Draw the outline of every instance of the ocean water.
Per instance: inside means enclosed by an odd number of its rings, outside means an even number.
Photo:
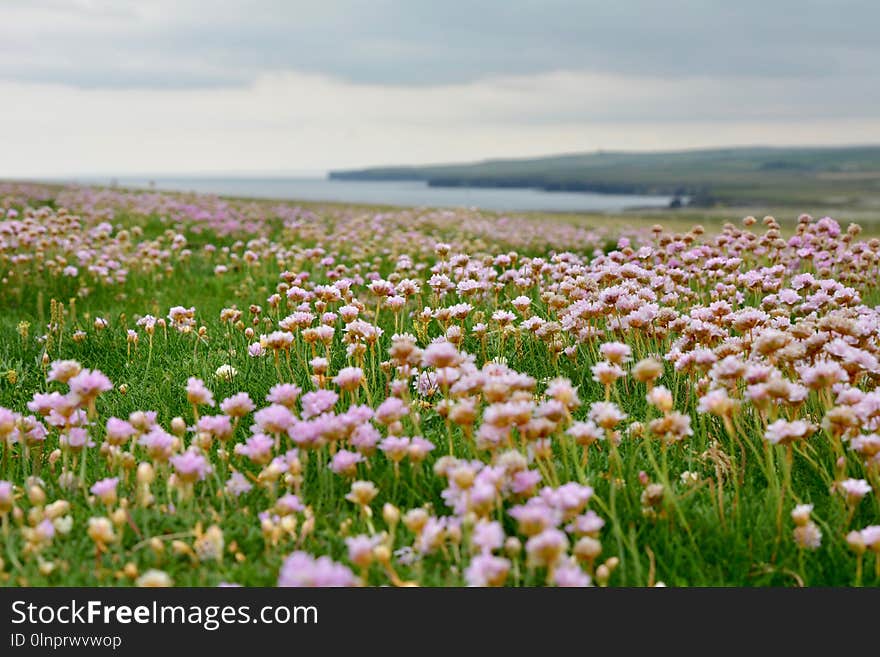
[[[187,191],[241,197],[371,204],[395,206],[434,207],[450,208],[463,207],[502,211],[536,211],[569,212],[587,211],[616,212],[635,207],[667,207],[672,198],[665,196],[623,195],[580,192],[547,192],[537,189],[433,187],[419,181],[342,181],[319,178],[226,178],[215,177],[165,178],[158,177],[153,179],[120,177],[114,181],[121,187],[144,188],[172,191]],[[94,178],[84,182],[109,185],[111,180]]]

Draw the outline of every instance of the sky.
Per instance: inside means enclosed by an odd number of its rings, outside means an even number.
[[[800,145],[880,143],[880,4],[874,0],[444,0],[212,0],[0,0],[0,177],[167,174],[290,174],[373,165],[453,162],[597,150],[654,150],[736,145]]]

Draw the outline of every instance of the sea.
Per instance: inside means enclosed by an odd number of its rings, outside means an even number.
[[[668,207],[673,198],[666,196],[631,195],[582,192],[551,192],[528,188],[492,188],[432,187],[421,181],[355,181],[333,180],[323,177],[272,178],[244,177],[159,177],[151,178],[119,177],[80,179],[72,182],[107,185],[115,184],[121,187],[205,193],[225,196],[270,199],[332,202],[410,207],[451,208],[474,208],[497,211],[596,212],[620,212],[627,209]]]

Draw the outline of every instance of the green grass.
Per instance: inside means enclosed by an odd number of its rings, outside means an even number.
[[[784,499],[779,532],[782,449],[768,449],[762,439],[764,419],[744,413],[736,438],[728,434],[719,419],[697,413],[692,382],[668,368],[660,382],[672,391],[678,409],[692,416],[694,435],[683,443],[664,448],[656,441],[625,437],[620,447],[620,464],[612,464],[609,449],[594,450],[585,471],[568,441],[556,440],[550,468],[561,481],[587,481],[596,491],[590,506],[605,519],[602,560],[616,556],[620,561],[610,583],[640,587],[660,580],[671,586],[850,585],[856,582],[856,560],[844,541],[845,529],[875,524],[880,513],[876,491],[860,504],[849,525],[842,500],[828,493],[830,468],[835,456],[825,433],[794,451],[791,486]],[[72,280],[33,273],[11,277],[0,296],[0,405],[21,412],[35,391],[64,390],[64,385],[45,383],[44,346],[37,338],[48,321],[50,299],[65,304],[64,328],[54,338],[47,358],[76,360],[109,376],[116,387],[97,400],[99,427],[109,416],[126,417],[135,410],[155,410],[163,427],[177,416],[194,421],[183,387],[190,375],[205,379],[218,401],[239,391],[247,391],[259,406],[279,377],[271,358],[255,360],[245,355],[249,339],[219,321],[220,309],[235,305],[244,310],[273,293],[281,268],[274,263],[233,267],[223,277],[212,274],[216,262],[197,247],[204,243],[232,246],[236,239],[185,229],[193,255],[172,261],[170,273],[133,271],[123,286],[94,285],[92,293],[71,303],[78,293]],[[6,585],[102,585],[131,583],[119,571],[130,561],[142,572],[153,566],[167,571],[177,585],[214,585],[222,581],[273,586],[283,558],[299,545],[288,538],[272,546],[263,539],[256,513],[272,506],[272,492],[258,487],[237,501],[216,496],[217,483],[211,478],[197,485],[197,498],[168,513],[172,496],[160,482],[152,487],[158,501],[148,509],[134,506],[132,479],[120,485],[120,494],[132,497],[131,524],[123,527],[123,539],[96,563],[94,545],[85,532],[88,518],[105,512],[80,489],[69,493],[58,486],[58,471],[45,458],[58,442],[54,432],[43,452],[43,478],[48,498],[69,500],[75,528],[40,554],[56,568],[48,575],[41,573],[37,557],[22,555],[23,540],[14,529],[1,552]],[[605,389],[592,380],[589,367],[598,360],[597,344],[579,347],[575,358],[554,358],[543,342],[532,338],[502,340],[493,334],[484,345],[468,334],[462,349],[476,355],[478,364],[502,356],[512,368],[537,378],[541,392],[547,379],[563,375],[577,385],[583,405],[574,416],[583,418],[590,403],[604,398]],[[432,463],[447,451],[446,425],[427,401],[421,415],[420,431],[438,447],[420,469],[404,463],[398,478],[386,458],[373,458],[367,475],[382,491],[374,502],[377,529],[385,527],[379,511],[387,501],[404,510],[427,504],[439,515],[449,513],[440,494],[445,483],[431,472]],[[306,467],[301,499],[314,510],[315,530],[299,547],[345,562],[344,527],[352,534],[367,531],[363,519],[345,498],[349,483],[320,466],[329,455],[313,452]],[[161,556],[144,543],[150,537],[191,533],[196,523],[221,525],[227,546],[238,545],[219,563],[192,563],[188,557],[172,554],[170,540]],[[163,317],[176,304],[196,306],[199,325],[207,328],[207,340],[157,329],[151,352],[143,332],[135,349],[126,341],[126,329],[147,312]],[[399,576],[426,585],[461,585],[468,558],[449,546],[416,565],[395,565]],[[796,501],[813,503],[824,536],[820,550],[800,552],[791,539],[790,510]],[[615,386],[612,397],[631,418],[646,422],[658,414],[645,402],[645,385],[628,380]],[[667,494],[657,518],[643,515],[639,472],[667,485]],[[636,358],[667,352],[672,340],[610,335],[630,342]],[[395,329],[419,333],[411,318],[396,328],[391,312],[382,312],[380,353],[385,355]],[[306,348],[299,342],[289,368],[281,367],[281,378],[311,387],[301,360]],[[117,222],[142,225],[145,235],[167,247],[166,226],[156,218],[146,221],[120,216]],[[527,568],[521,555],[508,583],[539,585],[547,573]],[[370,383],[359,399],[383,400],[388,391],[375,366],[366,368]],[[0,475],[21,485],[29,465],[16,450]],[[86,472],[88,483],[116,473],[93,449]],[[741,475],[720,476],[710,456],[713,446],[731,458]],[[457,428],[452,428],[456,456],[484,458]],[[331,373],[347,364],[340,331],[336,332]],[[215,368],[230,362],[240,371],[231,382],[214,379]],[[803,412],[820,418],[825,408],[813,392]],[[387,575],[375,563],[369,572],[370,584],[388,584]],[[683,471],[699,472],[700,483],[691,489],[678,480]],[[324,283],[323,276],[313,263],[301,259],[294,264]],[[505,513],[497,513],[508,535],[516,535],[516,523]],[[378,270],[387,276],[395,262],[391,254],[380,257]],[[412,543],[412,533],[400,526],[395,548]],[[863,584],[880,584],[868,557]],[[251,419],[244,419],[233,440],[243,442]],[[337,257],[343,261],[357,246],[341,243]],[[540,298],[533,293],[535,313],[551,314]],[[91,324],[99,316],[109,320],[108,328],[97,332]],[[880,303],[877,288],[870,290],[866,303]],[[850,472],[861,472],[861,464],[850,454]],[[427,329],[431,338],[441,333],[436,320]],[[72,339],[75,329],[87,333],[82,343]],[[26,338],[20,335],[20,322],[31,324]],[[241,469],[256,475],[260,468],[241,464]],[[18,502],[26,512],[31,506],[23,496]],[[285,240],[276,227],[270,237]],[[510,285],[502,295],[517,296]]]

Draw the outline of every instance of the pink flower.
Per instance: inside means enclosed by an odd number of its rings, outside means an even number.
[[[226,399],[220,404],[220,408],[223,413],[231,417],[243,417],[255,409],[255,406],[247,392],[240,392]]]
[[[338,400],[339,396],[336,392],[329,390],[317,390],[305,394],[302,398],[302,418],[309,419],[315,417],[329,410],[335,405]]]
[[[119,481],[118,477],[112,477],[103,479],[97,482],[90,488],[90,492],[101,500],[104,504],[109,505],[114,504],[117,499],[117,488]]]
[[[195,377],[189,377],[186,388],[188,402],[193,405],[203,405],[214,406],[214,401],[213,394],[205,385],[203,381]]]
[[[68,382],[72,394],[79,403],[84,405],[89,404],[101,393],[111,390],[113,386],[109,379],[100,371],[84,369],[80,372],[71,378]]]
[[[257,427],[263,432],[273,434],[281,434],[286,432],[292,425],[296,419],[288,408],[279,404],[273,404],[256,412],[254,416],[254,420]]]
[[[350,569],[343,565],[335,562],[326,556],[316,558],[303,551],[297,551],[288,556],[283,563],[279,574],[278,587],[348,587],[357,585],[357,581]]]
[[[345,450],[339,450],[333,457],[331,461],[330,467],[333,472],[337,474],[353,477],[357,474],[357,464],[363,462],[364,458],[362,454]]]
[[[183,453],[170,459],[171,464],[182,481],[189,483],[205,479],[203,478],[212,471],[212,468],[203,454],[194,448],[191,448]]]
[[[288,383],[280,383],[270,388],[269,393],[266,398],[266,401],[284,406],[292,410],[302,391],[300,387],[294,384]]]
[[[117,445],[122,445],[133,436],[136,432],[135,428],[128,422],[124,420],[114,417],[110,417],[106,423],[106,438],[109,443]]]
[[[591,585],[591,577],[586,573],[573,561],[566,560],[555,569],[553,575],[553,583],[560,587],[587,587]]]
[[[240,472],[234,471],[226,483],[225,487],[227,492],[232,496],[237,497],[252,490],[253,486]]]
[[[237,444],[234,449],[235,454],[247,457],[253,462],[259,464],[264,465],[271,461],[275,442],[273,438],[262,433],[258,433],[249,437],[244,444]]]
[[[47,377],[47,381],[57,381],[63,383],[67,383],[75,376],[81,372],[82,368],[80,364],[76,361],[70,360],[59,360],[52,363]]]
[[[333,379],[333,383],[337,385],[340,389],[349,391],[357,389],[365,380],[363,370],[358,367],[347,367],[341,369]]]
[[[496,586],[503,585],[508,575],[511,565],[510,560],[484,552],[473,557],[465,572],[465,578],[469,586],[475,587]]]
[[[481,520],[474,526],[470,542],[482,552],[490,552],[501,548],[505,539],[505,535],[500,523],[496,521],[491,521]]]
[[[149,432],[140,437],[137,443],[145,448],[150,458],[162,462],[167,461],[173,452],[174,446],[176,441],[175,437],[157,426],[152,428]]]

